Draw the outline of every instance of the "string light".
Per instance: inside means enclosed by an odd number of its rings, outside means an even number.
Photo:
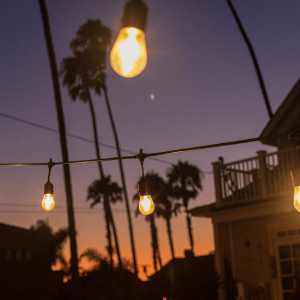
[[[147,62],[147,52],[145,38],[145,31],[147,19],[147,6],[142,0],[131,0],[125,4],[122,20],[121,29],[110,54],[110,62],[113,69],[119,76],[130,78],[138,75],[145,69]]]
[[[294,151],[294,156],[295,160],[294,165],[290,173],[291,173],[291,178],[293,183],[294,191],[294,198],[293,203],[295,208],[299,213],[300,211],[300,165],[298,152],[296,150],[295,143],[293,142],[300,139],[300,128],[295,128],[292,133],[288,136],[292,143]]]
[[[140,153],[137,157],[140,161],[142,169],[142,177],[138,184],[138,190],[140,199],[139,204],[139,209],[142,214],[147,215],[151,214],[154,210],[155,208],[151,195],[150,184],[144,177],[144,171],[143,164],[144,160],[147,156],[147,154],[144,154],[142,149],[141,148]]]
[[[52,159],[49,160],[51,161],[47,164],[48,166],[49,171],[48,174],[48,180],[44,187],[44,195],[42,203],[42,206],[44,210],[49,211],[53,209],[55,205],[53,194],[53,185],[50,181],[50,176],[51,170],[54,164],[53,162],[52,164]]]
[[[150,157],[184,152],[207,149],[239,144],[248,143],[252,142],[278,138],[290,136],[286,134],[280,134],[249,139],[240,140],[229,142],[214,144],[207,145],[189,148],[160,152],[145,154],[141,149],[139,154],[132,156],[128,156],[108,158],[103,159],[83,160],[79,161],[59,162],[52,162],[52,158],[49,163],[0,163],[0,166],[43,166],[47,165],[49,170],[48,176],[48,180],[44,187],[44,197],[42,205],[44,209],[49,210],[53,209],[54,205],[53,190],[53,186],[50,180],[50,173],[53,166],[56,165],[72,164],[105,161],[113,161],[121,159],[123,160],[128,159],[139,159],[141,163],[142,167],[143,175],[141,180],[139,183],[139,191],[140,197],[143,196],[140,200],[140,211],[143,213],[148,214],[152,213],[154,209],[154,205],[149,191],[149,187],[148,183],[144,179],[144,175],[143,162],[145,158]],[[299,179],[300,177],[300,170],[299,172]],[[300,180],[299,185],[300,187]]]

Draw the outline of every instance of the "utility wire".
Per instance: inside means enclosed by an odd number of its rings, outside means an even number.
[[[4,203],[0,202],[0,206],[11,206],[15,207],[30,208],[41,208],[41,206],[36,204],[27,204],[21,203],[23,204],[15,203]],[[74,207],[75,210],[79,210],[84,211],[84,210],[89,211],[93,210],[96,211],[104,211],[104,209],[102,208],[92,209],[89,207]],[[55,208],[58,209],[67,209],[67,207],[65,206],[55,205]],[[112,209],[115,211],[127,211],[124,209]],[[135,210],[132,210],[132,212],[135,212]]]
[[[38,213],[45,212],[42,208],[41,209],[31,210],[16,210],[12,209],[10,210],[8,209],[4,210],[0,210],[0,214],[3,213]],[[104,213],[104,210],[98,210],[100,209],[95,210],[85,211],[77,211],[75,208],[75,214],[100,214]],[[64,213],[64,214],[68,211],[66,210],[54,210],[50,213]],[[123,210],[113,210],[115,209],[111,210],[115,213],[124,213],[127,211]],[[133,212],[136,212],[131,210],[130,212],[135,213]]]
[[[38,209],[41,208],[39,211],[43,211],[42,208],[40,205],[32,204],[27,204],[21,203],[23,204],[15,203],[4,203],[0,202],[0,206],[12,207],[27,208],[34,208]],[[74,207],[74,210],[77,212],[83,212],[90,213],[88,212],[95,213],[100,213],[104,212],[104,209],[103,208],[99,208],[93,209],[89,207]],[[55,205],[55,208],[62,211],[62,210],[66,211],[67,207],[65,206]],[[123,209],[113,208],[112,210],[115,212],[124,212],[127,210]],[[30,210],[22,210],[25,212],[30,212]],[[135,212],[135,210],[131,210],[131,212]],[[4,212],[8,211],[10,210],[4,210]],[[0,211],[1,213],[2,211],[2,210]]]
[[[0,113],[0,116],[3,117],[19,122],[23,123],[42,129],[56,133],[59,133],[59,131],[50,127],[45,126],[40,124],[29,121],[19,118],[13,116],[8,114]],[[72,138],[84,141],[90,143],[95,143],[94,141],[77,135],[66,133],[66,135]],[[172,165],[172,163],[168,161],[151,157],[149,159],[159,162],[167,164]],[[98,144],[101,146],[112,149],[116,150],[116,147],[114,146],[99,142]],[[129,150],[123,149],[121,149],[121,152],[125,152],[131,154],[135,154],[135,152]],[[204,170],[200,171],[205,174],[213,174],[213,171],[202,171]]]
[[[49,131],[56,133],[59,133],[59,131],[50,127],[45,126],[40,124],[29,121],[19,118],[13,116],[8,114],[0,113],[0,116],[6,118],[19,122],[35,127]],[[90,143],[94,144],[95,143],[93,140],[85,138],[84,137],[68,133],[66,133],[66,135],[72,138],[84,141]],[[116,147],[114,146],[99,142],[98,144],[101,146],[112,149],[116,150]],[[163,163],[171,165],[173,164],[171,162],[155,158],[150,158],[153,160]],[[128,150],[125,149],[121,149],[121,152],[124,152],[130,154],[135,154],[135,152]]]

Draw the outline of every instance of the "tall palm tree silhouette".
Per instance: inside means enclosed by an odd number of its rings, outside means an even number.
[[[179,161],[177,165],[173,165],[167,172],[168,182],[171,188],[171,196],[176,199],[181,201],[181,205],[184,206],[186,213],[186,218],[189,237],[191,249],[194,250],[194,245],[192,231],[191,223],[191,219],[188,212],[188,205],[190,199],[195,199],[200,191],[202,190],[202,180],[204,176],[200,169],[196,166],[192,165],[187,162],[183,162]]]
[[[175,258],[174,247],[173,239],[172,237],[171,222],[172,214],[174,213],[174,209],[172,206],[172,202],[169,198],[168,200],[168,195],[165,193],[164,197],[162,197],[160,203],[159,207],[156,208],[156,214],[159,218],[161,216],[165,219],[167,228],[167,232],[169,240],[169,242],[172,258]],[[165,189],[168,190],[168,188]]]
[[[158,217],[157,212],[164,198],[165,194],[165,184],[163,179],[157,174],[153,172],[147,173],[144,177],[145,181],[150,185],[151,194],[155,207],[154,213],[145,216],[147,221],[150,223],[151,237],[152,242],[153,262],[155,270],[157,272],[157,260],[161,269],[162,266],[161,257],[160,257],[158,240],[157,231],[157,227],[155,223],[155,217]],[[139,201],[139,193],[137,192],[133,197],[133,201]],[[136,217],[140,214],[138,206],[136,212]]]
[[[61,260],[63,256],[62,252],[62,248],[66,240],[69,235],[69,229],[65,228],[60,229],[55,232],[53,232],[52,228],[49,226],[47,222],[42,220],[38,220],[35,225],[30,226],[30,230],[34,231],[40,234],[49,241],[49,263],[50,263],[49,267],[50,269],[52,265],[55,265],[56,261],[61,261]]]
[[[116,182],[111,182],[110,175],[99,180],[94,181],[88,188],[88,193],[87,200],[93,199],[91,206],[92,207],[98,203],[103,202],[104,206],[105,214],[107,221],[106,223],[108,227],[110,220],[113,230],[116,241],[115,246],[116,244],[116,250],[118,257],[119,267],[122,267],[122,263],[117,235],[116,229],[115,225],[114,220],[109,209],[109,207],[105,201],[112,203],[116,203],[118,201],[122,201],[122,190]],[[113,249],[109,249],[110,256]],[[107,231],[109,231],[109,227],[108,229]]]
[[[60,140],[62,155],[64,163],[69,161],[67,145],[65,125],[63,109],[61,98],[59,82],[59,78],[57,68],[55,55],[50,28],[49,21],[46,4],[44,0],[39,0],[39,4],[42,17],[43,24],[45,37],[49,58],[52,78],[54,91],[54,95],[59,126]],[[71,182],[71,178],[70,169],[68,164],[64,164],[63,166],[65,186],[68,217],[69,230],[70,238],[71,261],[72,281],[71,285],[72,293],[72,299],[75,300],[79,299],[81,295],[79,276],[78,265],[77,246],[76,237],[75,222],[73,204],[73,200]]]
[[[91,32],[91,37],[89,41],[90,47],[82,47],[83,40],[78,37],[72,40],[70,46],[73,51],[74,56],[70,57],[64,58],[61,65],[61,73],[63,76],[63,84],[67,86],[70,95],[73,100],[79,99],[89,104],[92,120],[96,155],[97,159],[101,159],[100,154],[96,118],[92,99],[90,89],[94,89],[96,93],[100,94],[101,90],[101,80],[97,77],[101,73],[98,71],[104,68],[106,56],[106,46],[109,42],[110,38],[110,30],[108,27],[102,26],[100,21],[93,21],[89,20],[78,30],[86,32],[85,25]],[[104,200],[103,200],[105,209],[108,246],[108,250],[112,266],[113,264],[113,259],[110,226],[110,222],[113,227],[114,237],[117,251],[119,251],[118,240],[116,233],[113,216],[111,210],[110,204],[108,200],[108,194],[104,192]],[[109,187],[105,185],[106,181],[103,168],[101,161],[98,161],[98,166],[103,189],[108,189]],[[120,253],[118,252],[118,258],[120,257]],[[96,36],[95,32],[99,32]],[[119,264],[121,264],[121,260],[119,260]]]
[[[107,50],[111,43],[111,33],[110,29],[102,25],[99,20],[89,20],[84,24],[82,25],[76,33],[76,38],[72,40],[71,45],[73,52],[88,52],[89,54],[87,58],[88,62],[89,79],[92,83],[90,87],[96,94],[100,95],[103,89],[106,104],[114,136],[118,157],[121,157],[121,151],[119,141],[115,124],[110,104],[106,83],[106,62]],[[122,160],[119,158],[119,167],[121,176],[123,193],[125,199],[125,203],[128,221],[132,252],[134,269],[136,274],[138,273],[133,232],[130,210],[123,166]]]

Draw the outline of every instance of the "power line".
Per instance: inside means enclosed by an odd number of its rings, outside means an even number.
[[[49,131],[56,133],[59,133],[59,131],[50,127],[45,126],[40,124],[29,121],[19,118],[13,116],[8,114],[0,113],[0,116],[3,117],[19,122],[35,127]],[[94,141],[77,135],[66,133],[66,135],[72,138],[76,139],[90,143],[95,143]],[[98,144],[101,146],[112,149],[116,150],[116,147],[111,145],[99,142]],[[171,162],[155,158],[150,158],[155,161],[171,165],[173,164]],[[135,152],[129,150],[123,149],[121,149],[121,151],[129,154],[135,154]]]
[[[0,214],[3,213],[37,213],[46,212],[42,209],[38,209],[40,210],[0,210]],[[75,214],[97,214],[104,213],[104,210],[100,210],[92,211],[94,210],[88,211],[76,211],[76,208],[75,210]],[[51,213],[62,213],[66,214],[67,210],[63,211],[64,210],[52,210]],[[124,213],[127,211],[123,210],[111,210],[115,213]],[[130,211],[133,212],[135,211]]]
[[[39,211],[43,211],[41,207],[40,205],[32,204],[27,204],[21,203],[23,204],[15,203],[6,203],[0,202],[0,206],[12,207],[29,208],[34,208],[38,209],[41,208]],[[89,207],[74,207],[75,212],[86,213],[100,213],[104,212],[104,209],[102,208],[98,208],[94,209]],[[66,209],[68,209],[64,206],[55,205],[55,208],[59,210],[61,211],[59,212],[66,212]],[[126,210],[124,209],[112,208],[112,211],[117,212],[125,212]],[[31,212],[30,210],[23,210],[21,211],[27,212]],[[4,210],[4,212],[8,212],[13,210]],[[131,212],[135,212],[135,210],[131,210]],[[37,212],[38,210],[34,211],[33,212]]]
[[[49,127],[36,123],[26,120],[19,118],[13,116],[8,114],[0,113],[0,116],[3,117],[19,122],[24,123],[28,125],[56,133],[59,133],[59,131],[50,127]],[[76,135],[72,134],[66,133],[66,135],[72,138],[76,139],[90,143],[95,143],[94,141],[81,136]],[[159,162],[167,164],[172,165],[172,163],[168,161],[151,157],[148,158],[150,159]],[[98,144],[101,146],[112,149],[116,150],[116,147],[111,145],[99,142]],[[121,149],[121,151],[127,153],[131,154],[135,154],[135,152],[128,150],[125,149]],[[213,171],[203,171],[202,169],[202,173],[207,174],[213,174]]]

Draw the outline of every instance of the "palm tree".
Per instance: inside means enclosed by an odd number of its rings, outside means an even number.
[[[245,31],[237,13],[231,1],[232,0],[227,0],[228,5],[232,12],[239,29],[242,35],[250,53],[255,69],[261,89],[263,96],[266,108],[270,119],[272,119],[273,115],[273,114],[270,103],[266,88],[264,82],[262,74],[260,70],[259,64],[255,54],[254,50],[250,41]]]
[[[95,264],[92,269],[95,270],[99,269],[100,265],[102,261],[107,261],[107,258],[101,255],[101,254],[97,249],[91,248],[87,248],[80,256],[80,260],[83,258],[87,258],[88,261],[92,262],[96,263]]]
[[[76,38],[72,40],[71,47],[74,53],[89,51],[89,58],[92,63],[88,65],[89,67],[89,79],[94,83],[90,86],[96,94],[101,95],[101,88],[104,92],[104,95],[114,136],[118,157],[121,158],[121,151],[116,128],[109,101],[106,83],[106,76],[105,72],[106,66],[106,60],[107,50],[111,43],[111,30],[101,24],[100,20],[89,20],[84,24],[82,25],[76,33]],[[119,166],[122,183],[122,187],[124,195],[130,235],[133,261],[136,276],[138,272],[135,252],[135,248],[132,224],[129,203],[122,160],[119,158]]]
[[[50,266],[55,265],[57,261],[61,261],[62,256],[62,250],[63,246],[66,241],[66,240],[69,235],[69,230],[66,228],[60,229],[54,233],[52,229],[48,224],[47,222],[42,220],[38,220],[36,224],[31,226],[30,229],[31,230],[36,232],[48,240],[49,244],[49,258]]]
[[[179,160],[178,164],[173,166],[167,171],[168,183],[171,188],[171,196],[177,200],[181,199],[182,202],[180,204],[185,207],[187,225],[190,243],[191,249],[194,250],[194,245],[192,231],[191,223],[191,219],[188,212],[188,205],[190,199],[195,199],[202,188],[202,180],[204,176],[200,169],[197,166],[189,164],[188,162],[182,162]]]
[[[96,180],[89,186],[87,200],[92,199],[94,200],[91,205],[92,208],[95,204],[103,202],[104,206],[105,214],[107,222],[106,223],[108,227],[111,222],[115,239],[116,250],[118,257],[119,268],[122,268],[122,263],[119,246],[116,229],[113,217],[112,217],[110,208],[109,203],[114,203],[118,201],[122,201],[122,197],[121,194],[122,190],[116,182],[111,182],[110,177],[111,176],[107,176],[102,178],[101,180]],[[112,249],[109,249],[110,259],[112,255]],[[110,228],[107,228],[108,233]]]
[[[95,48],[88,48],[81,51],[77,50],[79,48],[80,40],[76,38],[71,41],[71,48],[73,51],[74,56],[63,59],[61,69],[61,73],[63,76],[63,84],[67,86],[70,96],[74,101],[78,98],[83,101],[89,103],[90,110],[92,119],[95,144],[95,148],[97,159],[100,159],[100,153],[96,120],[94,108],[90,92],[90,89],[94,89],[96,93],[100,94],[101,89],[101,81],[95,78],[95,74],[98,74],[98,69],[105,63],[106,51],[102,51],[102,43],[106,44],[106,41],[97,42],[97,40],[91,39],[91,43]],[[107,199],[106,193],[104,193],[104,202],[106,218],[106,223],[108,243],[108,249],[111,260],[111,264],[113,264],[112,255],[112,248],[110,228],[110,223],[112,224],[117,253],[118,257],[120,257],[117,234],[115,225],[109,202]],[[102,25],[98,20],[96,28],[103,31],[103,34],[106,39],[110,39],[110,29]],[[106,182],[102,164],[99,160],[98,165],[101,180],[105,183]],[[91,21],[87,22],[92,22],[92,26],[96,24]],[[120,259],[118,263],[122,263]],[[106,188],[104,183],[103,187]]]
[[[160,203],[160,206],[156,208],[156,214],[159,218],[161,216],[165,219],[167,228],[167,232],[169,240],[169,242],[172,258],[175,258],[173,241],[171,227],[171,222],[170,222],[172,215],[174,212],[174,210],[172,208],[172,204],[171,200],[167,198],[167,195],[165,195],[165,198],[161,199],[162,201],[162,203]]]
[[[157,228],[155,222],[155,216],[158,216],[157,212],[161,204],[165,198],[165,189],[166,187],[163,179],[157,174],[152,172],[148,173],[144,176],[146,182],[150,185],[151,194],[155,207],[155,211],[151,214],[146,216],[146,221],[150,222],[151,237],[152,241],[153,257],[153,263],[156,272],[157,270],[157,260],[161,269],[162,265],[159,250],[157,231]],[[134,201],[139,201],[139,195],[137,191],[133,198]],[[136,216],[139,215],[139,209],[137,206],[136,212]]]
[[[39,4],[42,17],[43,24],[45,37],[49,58],[52,77],[56,107],[59,126],[60,139],[62,155],[64,163],[69,161],[68,154],[64,116],[61,98],[58,74],[55,55],[52,40],[47,9],[45,2],[45,0],[39,0]],[[77,249],[76,234],[74,213],[72,192],[71,181],[70,168],[68,164],[64,164],[63,166],[65,185],[68,216],[69,231],[70,239],[71,260],[72,280],[72,296],[73,300],[76,300],[80,298],[80,290],[79,277],[78,264]]]

